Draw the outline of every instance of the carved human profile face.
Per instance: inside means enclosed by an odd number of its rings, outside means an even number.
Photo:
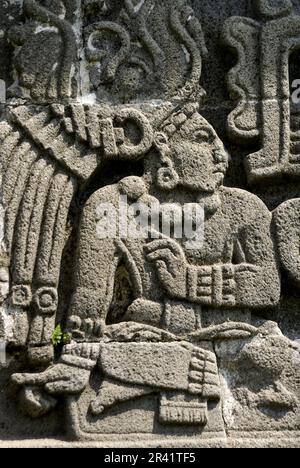
[[[202,192],[213,192],[222,184],[228,165],[228,157],[223,144],[211,125],[199,114],[195,113],[180,129],[172,138],[170,142],[170,146],[174,168],[179,177],[179,184],[187,189]]]

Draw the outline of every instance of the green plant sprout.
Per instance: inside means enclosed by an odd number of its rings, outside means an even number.
[[[61,344],[66,344],[70,343],[71,339],[71,334],[67,333],[63,333],[62,329],[60,324],[58,324],[55,329],[52,335],[51,340],[54,347],[55,345],[55,347]]]

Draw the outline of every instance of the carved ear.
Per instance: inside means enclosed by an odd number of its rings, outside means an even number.
[[[158,169],[157,174],[157,186],[163,190],[171,190],[175,189],[179,182],[179,177],[173,166],[173,165],[172,161],[168,158],[164,158],[163,163],[165,165]]]

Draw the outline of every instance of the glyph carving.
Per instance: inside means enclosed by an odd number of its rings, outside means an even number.
[[[299,169],[297,113],[292,112],[293,108],[289,78],[289,60],[292,53],[300,47],[300,15],[293,11],[293,4],[289,1],[277,2],[258,0],[253,2],[257,12],[258,20],[248,18],[238,17],[229,18],[224,25],[223,38],[226,44],[235,50],[238,56],[238,64],[229,72],[228,81],[231,94],[238,99],[238,105],[228,118],[228,131],[232,138],[237,138],[246,142],[259,138],[262,147],[258,152],[247,155],[246,166],[250,181],[258,181],[286,175],[299,176]]]

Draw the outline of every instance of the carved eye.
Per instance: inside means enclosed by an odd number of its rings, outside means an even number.
[[[193,141],[200,144],[205,143],[210,143],[212,142],[214,137],[210,130],[204,128],[196,131],[195,132],[193,136]]]

